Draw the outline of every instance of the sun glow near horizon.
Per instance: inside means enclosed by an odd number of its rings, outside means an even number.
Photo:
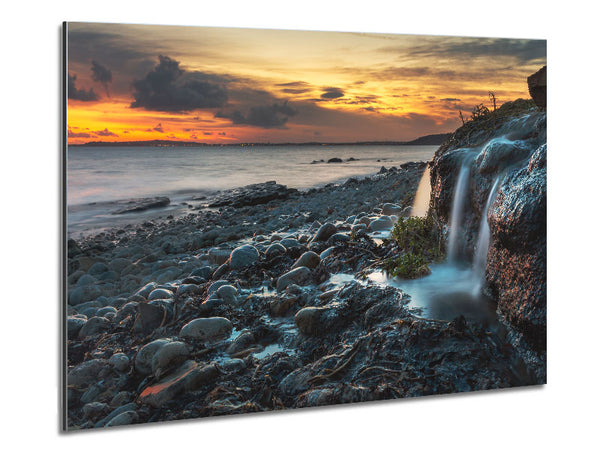
[[[493,91],[501,104],[506,101],[528,97],[526,77],[546,62],[545,41],[507,39],[395,35],[355,33],[101,24],[71,23],[68,27],[68,69],[69,79],[68,124],[69,145],[93,141],[138,141],[160,139],[209,143],[261,142],[282,143],[309,142],[396,141],[410,140],[423,135],[450,132],[460,125],[459,111],[467,114],[479,103],[489,104],[488,92]]]

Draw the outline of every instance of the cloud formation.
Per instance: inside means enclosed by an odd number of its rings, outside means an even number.
[[[93,59],[91,69],[92,75],[92,79],[97,82],[102,84],[105,89],[107,96],[110,97],[108,85],[110,83],[112,83],[112,74],[111,70],[94,60]]]
[[[75,75],[68,74],[68,98],[73,100],[77,100],[86,102],[91,101],[98,101],[98,97],[91,87],[87,92],[85,89],[78,89],[75,84],[77,76]]]
[[[166,56],[160,55],[159,62],[143,79],[133,81],[133,94],[135,101],[129,105],[133,108],[143,108],[147,110],[181,112],[204,108],[212,108],[224,106],[227,102],[228,98],[226,89],[222,86],[202,79],[204,74],[195,71],[189,76],[184,76],[184,70],[180,68],[179,62]]]
[[[336,99],[344,96],[344,92],[340,88],[334,87],[329,87],[324,89],[324,91],[321,95],[322,100],[323,99]]]
[[[97,131],[94,133],[98,136],[106,137],[109,136],[118,137],[118,134],[112,132],[106,128],[103,130]]]
[[[214,117],[230,119],[235,124],[241,124],[255,126],[268,129],[271,128],[283,128],[287,122],[289,117],[296,115],[298,112],[285,101],[282,104],[276,103],[269,105],[252,106],[246,114],[237,109],[231,112],[226,112],[220,111]]]

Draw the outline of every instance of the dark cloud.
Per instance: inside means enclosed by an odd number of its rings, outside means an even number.
[[[75,75],[68,74],[68,98],[70,99],[82,101],[98,101],[98,96],[93,90],[91,87],[87,92],[85,89],[78,89],[75,84],[77,76]]]
[[[218,135],[223,136],[227,135],[226,134],[226,132],[219,132]]]
[[[73,131],[69,126],[68,131],[68,137],[71,138],[89,138],[92,136],[88,133],[84,132],[77,132]]]
[[[203,135],[208,136],[210,136],[214,134],[211,132],[205,132],[207,131],[203,132]]]
[[[275,103],[271,105],[252,106],[247,113],[243,113],[239,110],[235,110],[230,112],[225,112],[221,111],[216,114],[215,117],[230,119],[234,124],[244,124],[268,129],[273,128],[283,128],[287,122],[289,117],[296,115],[297,111],[286,102],[281,103],[283,104]]]
[[[184,76],[184,70],[180,68],[179,62],[168,57],[159,55],[159,64],[142,79],[133,81],[134,94],[135,101],[130,104],[132,108],[144,108],[148,110],[181,112],[204,108],[222,107],[227,103],[228,97],[226,89],[222,86],[205,80],[207,75],[199,72],[194,72],[189,75]]]
[[[546,56],[546,40],[540,40],[512,39],[492,38],[477,38],[473,39],[451,39],[447,42],[439,44],[418,46],[409,52],[409,56],[422,57],[439,57],[465,59],[471,59],[481,57],[495,58],[502,57],[509,57],[515,59],[518,64],[528,64],[545,60]]]
[[[302,81],[295,81],[297,82],[292,82],[282,83],[276,84],[276,86],[281,87],[302,87],[309,86],[309,83]]]
[[[445,102],[459,102],[462,100],[458,98],[443,98],[439,100]]]
[[[165,132],[163,127],[161,123],[158,123],[152,130],[160,133],[164,133]]]
[[[310,92],[310,89],[299,89],[285,88],[287,89],[282,89],[282,92],[288,94],[300,94],[308,92]]]
[[[110,96],[108,85],[110,83],[112,83],[112,74],[111,70],[97,62],[93,60],[91,68],[92,75],[92,79],[97,82],[102,84],[104,86],[107,96]]]
[[[334,87],[329,87],[324,89],[324,91],[321,95],[322,100],[323,99],[336,99],[344,96],[344,92],[340,88]]]
[[[110,131],[106,128],[103,130],[97,131],[94,133],[98,136],[104,136],[102,137],[112,136],[116,137],[119,135],[115,133]]]

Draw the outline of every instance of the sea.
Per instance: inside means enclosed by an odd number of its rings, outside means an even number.
[[[69,147],[67,151],[67,216],[68,234],[87,234],[107,227],[136,222],[158,214],[167,215],[189,207],[193,199],[212,196],[219,191],[273,180],[288,187],[302,190],[343,181],[351,177],[362,177],[377,173],[382,166],[389,167],[412,161],[429,161],[438,146],[356,145],[266,145],[246,145],[241,146],[165,147]],[[159,196],[169,197],[172,203],[167,207],[142,213],[112,214],[123,200]],[[326,163],[330,158],[340,158],[343,163]]]

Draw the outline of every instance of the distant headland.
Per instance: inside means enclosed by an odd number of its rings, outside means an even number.
[[[404,146],[413,145],[441,145],[452,133],[443,133],[423,136],[410,141],[371,141],[349,142],[332,143],[314,142],[290,143],[220,143],[216,144],[188,141],[162,140],[132,141],[107,142],[101,141],[92,141],[82,144],[70,144],[69,147],[169,147],[219,147],[242,146],[311,146],[319,145],[324,146],[370,145],[400,145]]]

